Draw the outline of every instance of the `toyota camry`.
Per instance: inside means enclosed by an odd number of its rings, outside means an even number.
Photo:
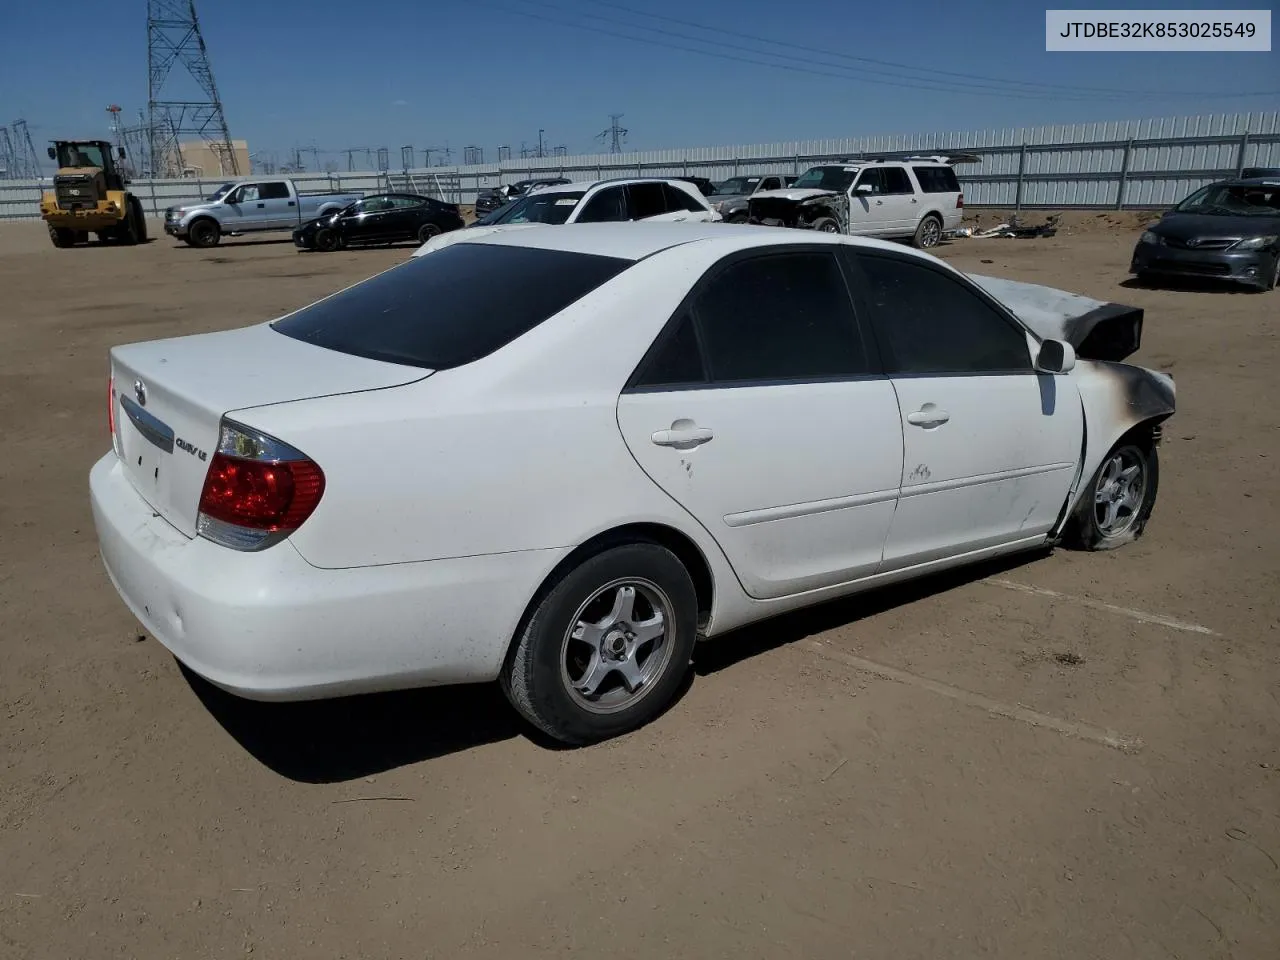
[[[528,721],[565,743],[590,743],[640,726],[668,705],[687,671],[695,642],[798,607],[975,561],[1066,541],[1087,549],[1113,548],[1142,534],[1157,496],[1159,425],[1175,411],[1171,378],[1121,361],[1139,346],[1142,311],[1037,286],[963,274],[927,254],[879,241],[752,226],[608,223],[485,235],[406,262],[281,318],[235,330],[114,347],[109,356],[110,449],[90,472],[91,503],[107,573],[135,617],[182,662],[220,687],[251,699],[305,699],[425,685],[496,680]]]

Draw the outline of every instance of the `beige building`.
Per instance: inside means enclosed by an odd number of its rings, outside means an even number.
[[[229,151],[227,142],[193,141],[180,143],[181,159],[180,170],[177,162],[173,162],[171,175],[189,178],[206,178],[229,177],[235,175],[248,176],[251,168],[247,141],[232,139]],[[231,164],[234,155],[235,165]]]

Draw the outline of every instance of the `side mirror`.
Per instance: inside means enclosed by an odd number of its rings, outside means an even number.
[[[861,184],[856,187],[856,192],[863,194],[870,194],[874,192],[874,187],[870,184]]]
[[[48,158],[51,160],[56,160],[56,149],[53,147],[48,147],[47,152]]]
[[[126,151],[124,147],[120,145],[117,149],[118,160],[126,160]]]
[[[1076,355],[1073,346],[1065,341],[1055,340],[1043,340],[1036,362],[1037,371],[1050,374],[1063,374],[1072,370],[1076,364]]]

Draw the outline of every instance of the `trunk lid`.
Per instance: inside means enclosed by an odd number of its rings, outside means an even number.
[[[109,352],[116,451],[131,482],[153,510],[186,535],[195,536],[199,502],[209,463],[217,447],[222,415],[265,405],[397,386],[424,379],[430,370],[356,357],[299,341],[261,324],[244,329],[119,346]]]

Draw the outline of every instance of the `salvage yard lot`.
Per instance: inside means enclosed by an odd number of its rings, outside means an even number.
[[[495,688],[459,688],[291,706],[242,703],[183,673],[158,643],[142,636],[101,570],[87,500],[87,470],[106,449],[106,352],[112,344],[232,327],[277,316],[406,258],[411,248],[300,256],[288,242],[235,242],[197,251],[162,238],[143,247],[52,249],[40,224],[0,225],[0,407],[5,439],[0,488],[0,957],[265,957],[612,957],[1177,958],[1280,957],[1280,436],[1276,416],[1280,296],[1193,286],[1161,291],[1123,286],[1135,228],[1077,214],[1050,240],[957,240],[936,252],[964,269],[1055,286],[1148,309],[1140,362],[1177,378],[1179,412],[1165,427],[1159,500],[1145,538],[1119,551],[1088,555],[1061,550],[787,616],[702,647],[691,686],[671,711],[641,732],[582,751],[557,750],[528,734]]]

